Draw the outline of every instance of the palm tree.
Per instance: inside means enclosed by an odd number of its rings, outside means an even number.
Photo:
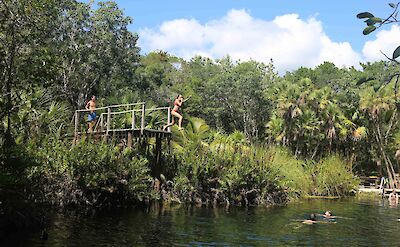
[[[360,110],[366,113],[371,118],[368,122],[371,135],[375,144],[374,146],[377,154],[380,154],[376,158],[378,164],[382,162],[381,159],[382,159],[386,167],[387,174],[392,188],[397,187],[397,183],[395,177],[395,171],[391,159],[387,153],[387,149],[389,138],[393,129],[396,127],[398,121],[396,104],[396,96],[392,90],[387,87],[375,91],[372,87],[368,87],[360,93]]]
[[[179,131],[176,126],[172,126],[173,138],[173,145],[176,149],[181,151],[185,150],[185,147],[190,146],[191,150],[196,150],[203,149],[208,147],[207,139],[209,138],[209,132],[210,128],[202,118],[191,117],[187,120],[189,121],[185,129]]]

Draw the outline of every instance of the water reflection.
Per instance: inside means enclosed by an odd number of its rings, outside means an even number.
[[[331,200],[307,200],[280,207],[263,208],[205,208],[193,206],[175,205],[164,206],[160,204],[154,204],[145,209],[117,210],[100,213],[87,217],[61,214],[55,216],[49,229],[49,237],[47,241],[39,240],[38,234],[30,236],[26,239],[22,238],[14,246],[181,246],[259,246],[284,245],[294,246],[298,245],[315,246],[400,246],[400,239],[396,238],[400,225],[397,219],[400,215],[398,208],[390,208],[387,201]],[[303,219],[311,213],[323,213],[327,210],[331,210],[336,215],[344,217],[336,219],[337,224],[320,224],[306,225],[297,220]]]

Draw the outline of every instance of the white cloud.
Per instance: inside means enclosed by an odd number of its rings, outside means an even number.
[[[231,10],[221,18],[203,24],[194,19],[179,19],[165,22],[157,29],[145,29],[139,30],[139,45],[144,51],[163,50],[175,55],[188,59],[196,55],[208,56],[214,59],[229,55],[232,59],[245,61],[252,59],[259,61],[268,62],[272,58],[277,69],[281,72],[295,69],[301,66],[314,67],[325,61],[333,62],[338,66],[358,66],[362,59],[362,55],[354,51],[349,42],[334,42],[325,33],[321,22],[314,17],[304,20],[300,19],[298,14],[286,14],[269,21],[252,17],[246,10]],[[378,37],[376,42],[380,42]]]
[[[385,59],[381,51],[390,57],[391,57],[393,52],[400,44],[400,25],[392,25],[389,30],[381,30],[376,33],[376,39],[371,41],[366,42],[363,48],[363,53],[367,61],[375,61]]]

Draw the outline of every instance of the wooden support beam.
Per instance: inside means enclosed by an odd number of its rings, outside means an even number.
[[[134,130],[135,126],[135,112],[136,111],[132,110],[132,128],[130,129]]]
[[[79,119],[79,111],[75,111],[75,115],[74,119],[75,117],[74,126],[74,137],[73,144],[76,144],[78,140],[78,135]]]
[[[145,104],[142,105],[142,109],[141,116],[142,114],[141,118],[142,116],[141,121],[141,135],[145,134],[144,133],[145,125],[145,113],[146,109],[145,108]]]
[[[99,119],[100,123],[100,131],[104,131],[104,117],[102,116],[104,116],[102,113]]]
[[[167,121],[167,125],[169,125],[171,121],[171,109],[172,108],[168,107]],[[170,125],[167,129],[168,132],[171,132],[171,127]]]
[[[130,130],[128,133],[127,141],[127,145],[130,149],[132,146],[132,133]]]
[[[153,176],[159,179],[160,179],[161,171],[161,157],[162,143],[161,134],[159,133],[155,135],[156,140],[155,151],[154,158],[155,156],[154,163]]]
[[[109,106],[107,109],[107,121],[106,126],[107,126],[105,138],[106,142],[108,140],[109,134],[111,127],[111,109]]]

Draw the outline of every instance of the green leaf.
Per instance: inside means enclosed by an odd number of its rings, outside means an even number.
[[[364,21],[366,22],[365,23],[369,26],[373,26],[376,22],[372,21],[374,20],[368,19]]]
[[[357,18],[361,19],[366,18],[373,18],[374,16],[374,15],[368,12],[363,12],[358,14],[357,13]]]
[[[400,46],[398,46],[393,53],[393,55],[392,59],[395,59],[399,57],[400,55]]]
[[[368,20],[370,20],[376,23],[378,23],[382,22],[382,19],[378,17],[373,17]]]
[[[374,31],[375,29],[376,31],[376,27],[374,26],[369,26],[367,27],[363,30],[363,34],[366,35],[367,35]]]
[[[397,4],[393,3],[389,3],[389,6],[393,8],[396,8]]]

